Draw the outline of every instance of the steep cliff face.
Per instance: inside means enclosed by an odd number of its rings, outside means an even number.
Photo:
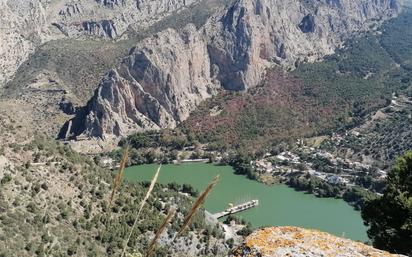
[[[221,72],[218,77],[225,88],[233,90],[242,90],[259,83],[264,72],[264,68],[275,64],[279,64],[288,68],[292,68],[300,62],[314,61],[319,59],[326,54],[332,54],[336,47],[340,47],[349,36],[355,32],[368,29],[371,21],[385,19],[396,13],[398,9],[396,2],[389,0],[382,1],[352,0],[330,1],[307,1],[239,0],[219,17],[209,23],[206,29],[209,36],[209,52],[212,63],[217,65]]]
[[[371,23],[378,23],[395,15],[398,11],[397,1],[391,0],[374,1],[362,0],[316,1],[258,0],[238,0],[226,9],[219,11],[209,19],[207,23],[197,31],[190,26],[182,34],[172,30],[168,30],[138,45],[130,57],[126,58],[117,70],[124,82],[111,84],[111,91],[117,86],[132,85],[141,88],[132,94],[122,94],[122,98],[131,101],[132,111],[125,116],[125,111],[120,112],[111,98],[101,94],[101,88],[97,91],[98,97],[94,97],[87,109],[89,114],[82,120],[79,116],[76,123],[84,124],[69,132],[75,135],[84,133],[89,136],[105,138],[125,135],[132,131],[164,127],[173,127],[180,121],[186,118],[199,102],[215,93],[219,83],[227,90],[244,90],[260,83],[264,76],[266,68],[276,65],[280,65],[287,69],[293,68],[300,62],[315,61],[330,53],[342,45],[347,38],[357,32],[368,29]],[[156,125],[147,126],[138,122],[144,116],[146,122]],[[99,109],[106,102],[106,108]]]
[[[46,39],[48,34],[45,8],[41,2],[36,0],[18,0],[16,1],[0,0],[0,70],[0,88],[13,75],[17,68],[28,56],[35,48],[38,43]]]
[[[87,38],[110,40],[128,38],[128,31],[136,31],[144,29],[167,16],[184,8],[196,2],[196,0],[158,0],[154,1],[136,0],[75,0],[71,1],[63,0],[50,1],[44,0],[0,0],[0,42],[1,46],[0,51],[0,88],[11,79],[18,68],[39,45],[51,40],[66,38],[82,39]]]
[[[96,0],[82,1],[78,0],[70,3],[66,3],[59,12],[55,22],[52,24],[69,37],[75,37],[90,36],[108,39],[116,39],[122,37],[127,37],[126,32],[129,29],[136,30],[147,27],[169,14],[182,8],[190,5],[197,0],[159,0],[155,1],[135,0]]]
[[[272,257],[283,256],[306,257],[336,256],[345,257],[362,257],[371,256],[390,257],[401,256],[378,250],[364,244],[341,238],[323,232],[295,227],[275,227],[273,228],[266,228],[255,232],[247,237],[243,245],[234,250],[231,256],[238,257]]]
[[[204,36],[193,26],[189,25],[180,32],[170,29],[163,32],[154,37],[145,40],[134,49],[130,56],[124,59],[117,69],[110,71],[103,80],[87,108],[87,115],[82,122],[76,122],[69,134],[81,132],[94,137],[102,137],[106,139],[127,134],[134,131],[149,129],[156,129],[175,126],[178,122],[187,118],[189,114],[202,100],[215,94],[220,84],[212,79]]]

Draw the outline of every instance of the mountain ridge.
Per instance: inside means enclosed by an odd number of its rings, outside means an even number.
[[[205,80],[219,82],[222,89],[238,91],[246,90],[255,86],[261,82],[267,68],[279,65],[285,68],[294,68],[298,63],[318,60],[326,54],[331,53],[353,34],[368,29],[371,25],[391,17],[400,10],[395,1],[384,1],[374,4],[364,1],[344,1],[339,3],[326,1],[308,6],[300,2],[292,3],[255,0],[257,1],[237,1],[226,9],[218,12],[210,18],[206,24],[197,31],[201,39],[196,42],[203,44],[202,50],[207,46],[207,52],[201,53],[204,60],[210,61],[210,69],[193,75]],[[103,111],[93,107],[102,106],[106,102],[116,106],[112,99],[95,97],[91,100],[85,110],[72,121],[76,126],[67,132],[68,123],[59,135],[67,135],[71,138],[80,135],[88,137],[112,140],[129,134],[131,130],[155,129],[164,127],[171,128],[185,119],[197,104],[186,106],[186,102],[195,98],[173,93],[167,86],[162,96],[150,94],[160,87],[152,83],[146,90],[156,104],[152,109],[141,112],[143,106],[135,102],[134,107],[139,113],[133,116],[125,116],[115,109]],[[121,85],[131,89],[137,87],[151,76],[156,77],[149,68],[146,74],[138,70],[132,77],[126,75]],[[141,56],[140,63],[149,61],[147,65],[172,77],[185,71],[182,65],[175,65],[183,69],[169,72],[155,62],[150,62],[146,57]],[[138,45],[134,51],[147,51],[156,56],[156,45],[151,44],[151,38]],[[186,36],[184,31],[179,33],[166,30],[153,37],[165,37],[172,41]],[[214,90],[206,95],[198,94],[197,103],[214,95],[218,92]],[[180,83],[179,87],[183,89],[191,85],[190,78]],[[136,94],[123,95],[123,99],[135,99]],[[172,99],[176,97],[174,101],[163,101],[165,95]],[[197,83],[197,87],[202,88],[209,83]],[[159,122],[168,116],[167,120],[175,122]],[[146,124],[148,120],[150,125],[140,126],[136,123]],[[132,72],[135,67],[129,65],[128,69]],[[120,85],[112,83],[112,88]],[[124,67],[124,60],[119,68]],[[275,17],[270,13],[278,13]],[[164,56],[158,56],[154,58],[164,58]],[[167,81],[167,76],[161,79]],[[176,111],[181,114],[176,116]]]

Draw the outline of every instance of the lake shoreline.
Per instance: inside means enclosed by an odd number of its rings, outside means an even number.
[[[166,184],[177,181],[181,184],[189,184],[200,192],[215,174],[221,174],[221,185],[218,185],[216,192],[212,192],[210,201],[206,202],[205,207],[209,212],[214,213],[225,209],[228,203],[234,201],[240,201],[244,198],[251,197],[259,200],[263,199],[262,205],[255,210],[250,210],[237,215],[252,223],[253,227],[265,226],[294,225],[323,230],[341,237],[344,234],[355,240],[367,241],[366,231],[359,213],[340,199],[328,198],[319,198],[309,194],[297,191],[290,187],[284,184],[274,184],[270,185],[264,184],[235,173],[232,167],[219,165],[192,163],[178,165],[164,165],[159,179],[159,183]],[[146,181],[150,180],[155,169],[155,164],[128,167],[126,174],[126,179],[130,181]],[[324,220],[337,219],[335,222],[328,222],[324,225]],[[344,213],[347,215],[336,219]],[[344,227],[340,225],[347,223]],[[304,216],[305,212],[308,216]]]

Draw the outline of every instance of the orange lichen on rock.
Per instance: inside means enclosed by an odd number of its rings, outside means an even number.
[[[250,248],[255,247],[259,248],[262,253],[269,254],[276,248],[293,247],[295,243],[296,242],[292,239],[274,238],[272,236],[272,230],[270,229],[263,229],[259,235],[255,237],[250,237],[245,243],[246,246]],[[285,232],[288,233],[290,232]]]
[[[281,257],[285,256],[296,257],[365,257],[386,257],[397,256],[384,251],[379,250],[361,243],[352,241],[348,239],[340,238],[324,232],[296,227],[272,227],[259,230],[247,237],[243,245],[237,248],[233,251],[232,256],[241,257]]]

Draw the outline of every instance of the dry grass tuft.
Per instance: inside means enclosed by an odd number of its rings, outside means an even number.
[[[208,196],[219,180],[219,176],[216,176],[209,184],[206,188],[200,195],[192,206],[185,218],[182,226],[178,232],[175,238],[179,237],[187,228],[190,224],[195,214],[200,208],[203,204]],[[122,257],[125,256],[128,243],[135,228],[139,221],[139,218],[143,208],[151,194],[153,190],[159,176],[161,168],[161,164],[157,171],[152,180],[148,190],[143,200],[141,201],[139,209],[133,224],[127,238],[124,243],[123,250],[120,256]],[[170,223],[176,212],[176,208],[171,208],[168,213],[164,221],[158,230],[154,238],[151,242],[146,253],[146,257],[151,256],[155,248],[157,242],[169,223]]]
[[[212,180],[206,188],[197,199],[193,205],[192,206],[189,212],[186,216],[183,222],[183,224],[176,236],[176,238],[180,236],[187,228],[190,224],[195,214],[200,208],[203,204],[210,193],[217,183],[219,179],[219,175]]]
[[[170,223],[176,212],[176,209],[172,207],[169,211],[165,219],[157,231],[154,237],[149,245],[146,255],[146,257],[150,257],[152,254],[155,248],[157,242],[169,223]]]
[[[109,210],[112,205],[113,200],[116,192],[120,186],[123,178],[125,168],[127,163],[129,152],[129,146],[126,146],[126,148],[124,150],[122,158],[120,164],[119,170],[115,178],[114,178],[112,191],[110,196],[109,203]]]
[[[137,224],[139,220],[139,218],[143,208],[151,194],[153,190],[159,176],[161,168],[161,165],[160,165],[157,170],[157,171],[152,180],[148,190],[143,200],[141,201],[138,212],[135,219],[131,229],[127,238],[124,244],[123,249],[121,256],[122,257],[124,256],[126,251],[127,245],[130,240],[130,239],[135,227]]]

